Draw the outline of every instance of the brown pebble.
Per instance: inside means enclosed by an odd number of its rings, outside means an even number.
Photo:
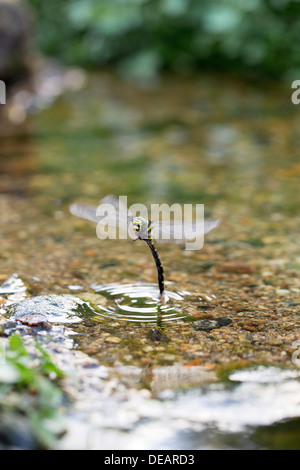
[[[239,326],[241,326],[244,330],[251,331],[260,331],[264,330],[265,326],[263,323],[253,320],[246,320],[248,321],[240,322],[239,321]]]
[[[109,337],[106,337],[104,341],[107,342],[113,343],[117,343],[121,342],[121,338],[116,337],[112,336],[107,336]]]
[[[279,318],[278,315],[265,313],[264,316],[274,319],[278,319]]]
[[[88,344],[90,345],[83,346],[84,351],[88,354],[97,354],[95,353],[99,352],[100,346],[97,342],[93,342],[93,343]]]
[[[34,284],[33,282],[30,288],[31,293],[36,295],[37,294],[41,292],[42,288],[42,286],[38,283],[34,282]]]
[[[189,362],[184,364],[184,366],[188,367],[192,366],[199,365],[202,363],[202,360],[198,358],[195,359]]]
[[[255,272],[256,269],[255,266],[249,264],[245,262],[227,262],[229,263],[224,263],[220,264],[218,268],[220,271],[236,273],[240,273],[249,274]]]
[[[214,316],[211,314],[201,313],[200,313],[193,314],[193,317],[196,318],[211,318]]]
[[[208,370],[212,370],[216,368],[216,364],[210,363],[206,363],[205,365],[204,363],[204,368]]]
[[[95,250],[89,249],[91,250],[86,250],[84,253],[85,256],[87,257],[91,257],[96,255],[97,254]]]
[[[16,321],[20,321],[22,324],[30,326],[39,326],[43,328],[51,328],[51,325],[43,314],[28,314],[26,315],[22,315],[18,317],[15,318]]]

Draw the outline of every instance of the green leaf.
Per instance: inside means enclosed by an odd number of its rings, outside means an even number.
[[[25,356],[29,355],[27,353],[21,337],[17,334],[14,334],[10,337],[9,342],[9,347],[10,351],[14,352],[18,356]]]

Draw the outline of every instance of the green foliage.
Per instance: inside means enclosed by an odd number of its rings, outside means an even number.
[[[40,46],[45,53],[58,57],[66,62],[89,67],[95,67],[106,64],[116,64],[120,72],[131,78],[138,78],[143,81],[154,80],[162,69],[167,69],[181,73],[188,73],[200,67],[207,67],[220,70],[232,70],[256,76],[265,75],[292,78],[300,73],[300,53],[298,45],[300,25],[300,0],[126,0],[53,0],[49,2],[37,0],[28,0],[36,12],[38,37]]]
[[[25,447],[35,447],[47,448],[51,447],[62,430],[62,424],[56,408],[62,405],[63,395],[56,381],[64,375],[53,363],[50,357],[37,342],[32,351],[28,353],[20,336],[16,334],[10,337],[8,348],[1,355],[6,358],[0,366],[0,443],[2,439],[9,445]]]

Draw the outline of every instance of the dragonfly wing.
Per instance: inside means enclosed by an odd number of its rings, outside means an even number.
[[[118,216],[122,221],[127,220],[129,224],[133,216],[127,208],[127,207],[120,199],[113,195],[108,195],[101,199],[100,204],[108,204],[112,205],[115,209],[118,215]]]
[[[123,228],[127,230],[128,221],[127,218],[121,218],[121,214],[117,211],[103,211],[103,215],[98,215],[102,212],[99,212],[99,206],[92,205],[79,203],[75,203],[70,206],[70,212],[74,215],[80,218],[104,225],[113,226],[118,226]]]
[[[81,218],[98,223],[101,219],[102,218],[96,215],[97,211],[97,206],[90,205],[88,204],[75,203],[71,205],[69,209],[71,213],[72,214],[80,218]]]
[[[204,221],[204,234],[205,234],[209,232],[213,229],[220,225],[221,221],[220,219],[213,219],[215,220],[210,220]]]
[[[180,244],[184,242],[183,238],[182,240],[182,235],[179,237],[175,238],[175,234],[174,223],[169,223],[153,222],[151,225],[151,235],[154,240],[161,243],[170,244]]]
[[[152,238],[161,243],[172,244],[181,244],[193,241],[197,237],[203,236],[219,225],[220,220],[208,220],[204,222],[204,227],[201,223],[198,228],[195,223],[185,224],[181,221],[176,221],[169,223],[153,222],[151,228],[151,232]]]

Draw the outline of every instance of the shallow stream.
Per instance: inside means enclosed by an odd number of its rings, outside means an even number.
[[[1,258],[0,283],[4,283],[14,272],[26,287],[26,292],[2,289],[3,303],[1,313],[6,318],[12,305],[22,298],[68,294],[78,298],[86,305],[76,313],[78,321],[67,323],[66,339],[69,348],[86,354],[105,371],[108,391],[97,386],[97,373],[81,397],[78,391],[78,405],[68,419],[81,422],[81,434],[70,429],[60,447],[177,449],[218,448],[299,448],[300,385],[296,343],[299,339],[300,288],[299,185],[300,172],[299,143],[300,114],[298,108],[290,102],[290,90],[268,83],[260,86],[214,75],[192,78],[165,77],[158,88],[144,90],[120,81],[108,73],[87,77],[81,89],[66,91],[51,104],[30,114],[15,133],[1,136],[0,170]],[[127,195],[128,204],[177,203],[204,204],[207,218],[222,218],[222,224],[206,236],[203,250],[189,251],[174,245],[157,245],[164,268],[166,281],[166,303],[160,305],[154,262],[146,244],[130,240],[97,240],[95,224],[72,216],[68,209],[71,202],[80,201],[95,204],[106,194]],[[47,333],[55,343],[56,326],[66,317],[46,319],[52,326]]]

